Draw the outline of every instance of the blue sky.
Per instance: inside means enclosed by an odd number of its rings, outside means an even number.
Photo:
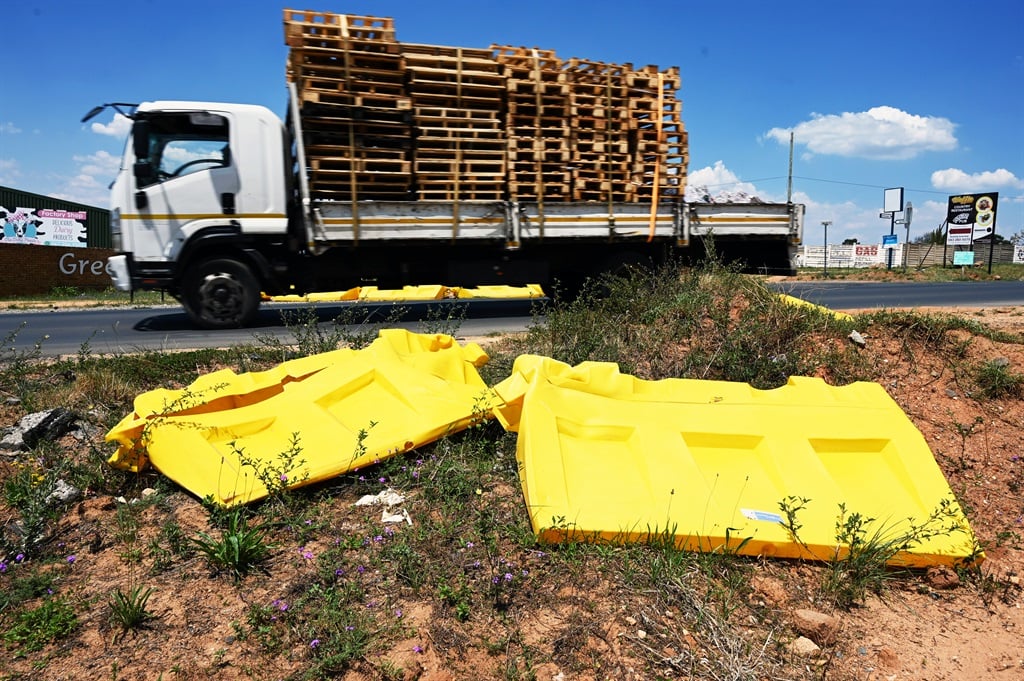
[[[560,57],[681,68],[683,117],[690,144],[689,185],[706,185],[710,193],[743,192],[771,201],[786,200],[790,131],[795,134],[793,197],[807,206],[806,243],[822,243],[822,221],[830,220],[829,242],[857,237],[862,243],[879,243],[890,222],[879,218],[885,187],[902,187],[914,208],[911,238],[941,225],[949,194],[999,191],[997,232],[1007,237],[1024,229],[1024,2],[929,0],[667,2],[561,1],[375,1],[328,2],[140,0],[131,3],[21,0],[5,9],[6,47],[0,55],[5,97],[0,112],[0,185],[106,207],[127,128],[109,112],[85,125],[78,121],[95,103],[174,99],[249,102],[285,111],[285,55],[282,21],[284,7],[394,18],[398,41],[481,48],[496,44],[553,49]]]

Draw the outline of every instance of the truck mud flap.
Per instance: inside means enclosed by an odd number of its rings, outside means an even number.
[[[574,367],[544,357],[524,355],[517,358],[511,376],[494,387],[505,404],[495,411],[501,423],[518,434],[517,455],[523,489],[534,533],[545,543],[572,540],[624,542],[669,540],[682,549],[831,561],[849,554],[836,528],[859,513],[864,540],[906,542],[889,563],[903,566],[953,565],[982,558],[969,526],[922,435],[879,384],[861,382],[835,388],[816,378],[791,378],[786,386],[760,391],[742,383],[680,379],[647,381],[619,373],[615,364],[587,362]],[[923,526],[935,531],[933,536],[914,530]]]
[[[460,345],[444,334],[417,334],[398,329],[387,329],[367,349],[334,351],[286,362],[268,371],[237,375],[228,369],[202,376],[184,390],[156,390],[137,396],[133,412],[108,432],[106,439],[120,445],[109,461],[113,466],[137,471],[149,464],[197,496],[225,506],[257,500],[276,490],[325,480],[421,446],[488,416],[493,394],[475,370],[487,361],[487,355],[475,344]]]

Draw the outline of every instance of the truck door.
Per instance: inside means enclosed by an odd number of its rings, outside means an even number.
[[[207,225],[224,224],[224,216],[235,213],[234,201],[239,189],[239,176],[231,154],[229,118],[224,115],[201,111],[197,112],[161,112],[146,116],[148,131],[147,157],[142,165],[146,171],[136,174],[136,214],[129,217],[137,221],[132,248],[136,261],[174,261],[187,235]]]

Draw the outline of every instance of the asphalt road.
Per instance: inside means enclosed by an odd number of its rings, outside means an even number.
[[[361,303],[318,304],[315,308],[293,304],[263,304],[257,324],[250,328],[213,331],[196,329],[180,307],[106,308],[35,311],[9,311],[0,313],[0,360],[14,353],[33,352],[38,343],[42,357],[74,354],[87,350],[91,353],[118,354],[158,350],[170,351],[249,344],[261,345],[263,340],[279,339],[290,344],[296,342],[296,327],[314,313],[324,333],[330,333],[339,316],[346,320],[345,329],[355,333],[387,320],[389,325],[420,332],[441,331],[463,337],[525,330],[532,321],[535,302],[526,300],[456,300],[373,304]]]
[[[961,308],[1007,306],[1024,306],[1024,281],[979,281],[923,283],[919,282],[893,282],[805,281],[801,282],[783,282],[772,285],[775,289],[805,300],[837,310],[894,309],[933,307],[956,307]]]
[[[293,327],[311,308],[302,305],[264,304],[257,326],[246,329],[207,331],[194,328],[180,307],[122,308],[0,313],[0,361],[14,352],[31,352],[38,342],[41,356],[71,355],[87,349],[94,353],[127,353],[145,350],[178,350],[260,343],[260,338],[275,338],[295,343],[295,330],[283,321],[287,315]],[[1024,281],[1000,281],[932,283],[908,282],[814,282],[773,283],[775,289],[840,311],[879,308],[1024,306]],[[321,304],[314,309],[320,324],[330,324],[341,315],[364,315],[366,325],[393,317],[396,305],[405,311],[394,325],[416,331],[452,331],[452,327],[440,321],[448,312],[459,322],[454,334],[464,337],[525,330],[531,323],[535,303],[524,300],[478,300],[372,304],[356,303]],[[346,325],[349,330],[357,330],[359,325]]]

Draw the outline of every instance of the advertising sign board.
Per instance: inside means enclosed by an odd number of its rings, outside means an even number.
[[[981,194],[965,194],[949,197],[947,208],[947,245],[970,245],[974,240],[994,234],[998,199],[997,191]]]

